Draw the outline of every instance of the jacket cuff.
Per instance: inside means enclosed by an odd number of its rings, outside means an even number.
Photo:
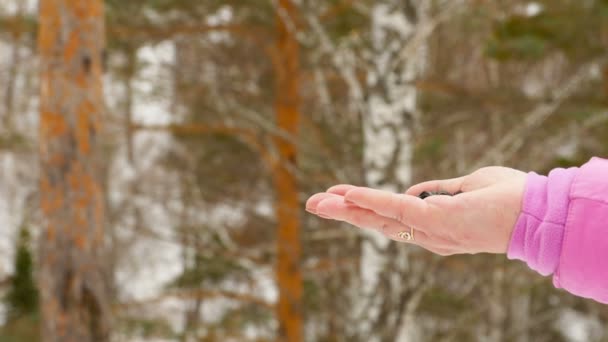
[[[565,230],[560,262],[556,273],[553,278],[555,286],[566,290],[576,295],[587,298],[591,298],[602,303],[608,304],[608,268],[606,264],[608,257],[608,183],[606,180],[608,173],[608,160],[594,158],[588,163],[582,166],[579,172],[570,192],[570,202],[569,215]]]
[[[550,172],[549,176],[542,176],[532,172],[528,174],[521,212],[513,231],[507,255],[509,259],[521,260],[527,263],[530,268],[545,276],[553,274],[556,270],[559,264],[570,198],[570,189],[578,168],[556,169]]]

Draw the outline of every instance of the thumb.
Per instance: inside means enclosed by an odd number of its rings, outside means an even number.
[[[434,192],[445,191],[454,194],[463,191],[463,186],[466,176],[462,177],[443,180],[437,180],[429,181],[417,184],[409,188],[406,192],[407,195],[418,196],[424,192]]]

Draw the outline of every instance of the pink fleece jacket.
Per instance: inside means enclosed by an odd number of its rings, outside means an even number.
[[[533,269],[545,276],[552,275],[554,285],[576,295],[608,304],[608,160],[594,158],[580,168],[555,169],[546,176],[529,173],[521,213],[514,229],[508,251],[508,258],[524,261]]]

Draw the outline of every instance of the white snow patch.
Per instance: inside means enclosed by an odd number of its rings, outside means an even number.
[[[216,26],[228,23],[233,20],[233,9],[229,6],[226,5],[221,7],[217,10],[217,12],[212,15],[208,16],[206,20],[208,25],[215,26]]]
[[[172,243],[144,237],[138,237],[130,247],[129,253],[126,257],[138,262],[134,265],[122,264],[117,271],[116,277],[124,299],[140,301],[153,298],[161,292],[166,284],[182,272],[181,257],[181,248],[177,245]]]
[[[267,218],[271,218],[275,216],[274,205],[272,201],[270,200],[259,200],[255,205],[255,209],[254,207],[255,212],[259,215]]]
[[[522,89],[523,93],[529,98],[533,98],[535,99],[540,98],[545,95],[545,91],[546,89],[544,84],[536,79],[528,79],[523,82]]]
[[[0,8],[8,15],[16,15],[19,9],[20,4],[21,6],[25,1],[25,5],[24,9],[27,14],[33,14],[36,10],[38,6],[38,0],[0,0]]]
[[[538,15],[544,10],[543,5],[537,2],[531,2],[526,5],[525,10],[526,15],[531,17],[534,16]]]
[[[134,101],[134,121],[145,124],[167,124],[171,122],[172,114],[170,111],[172,95],[171,91],[173,75],[169,66],[174,64],[175,56],[175,49],[173,43],[167,41],[154,46],[145,46],[138,51],[138,59],[142,68],[135,79],[133,84],[136,94]],[[164,85],[160,89],[159,85]]]
[[[559,319],[555,323],[555,328],[559,331],[571,342],[579,342],[596,341],[600,339],[603,333],[603,329],[600,321],[595,318],[571,309],[567,309],[562,312]]]

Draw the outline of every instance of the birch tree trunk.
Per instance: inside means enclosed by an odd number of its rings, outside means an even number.
[[[413,130],[417,120],[417,92],[413,82],[422,70],[424,58],[424,45],[411,50],[416,53],[403,57],[403,51],[415,33],[418,25],[423,20],[428,9],[428,1],[404,1],[391,0],[378,3],[372,9],[372,36],[373,50],[372,69],[368,74],[367,84],[368,90],[368,112],[363,118],[364,138],[365,142],[364,153],[365,178],[368,186],[395,192],[404,191],[412,181]],[[414,293],[403,275],[411,269],[408,259],[410,248],[399,246],[389,245],[389,240],[380,235],[372,233],[363,245],[361,271],[365,297],[373,298],[370,305],[363,308],[370,319],[364,325],[363,330],[368,330],[367,335],[378,340],[395,340],[400,336],[406,336],[401,331],[408,300]],[[382,336],[373,331],[382,330]]]
[[[40,279],[43,339],[50,342],[89,341],[108,341],[110,331],[109,302],[102,263],[102,254],[105,236],[103,191],[97,174],[100,165],[97,151],[103,110],[102,71],[104,44],[104,8],[102,0],[41,0],[39,10],[40,31],[38,44],[41,61],[40,128],[40,160],[41,166],[40,191],[44,228],[41,243]]]
[[[298,187],[294,171],[297,165],[297,148],[294,143],[281,137],[276,137],[275,142],[278,152],[278,160],[273,167],[273,175],[276,192],[276,209],[278,225],[277,229],[277,283],[279,291],[278,313],[279,327],[278,341],[294,342],[301,341],[303,337],[302,300],[301,250]],[[299,80],[300,67],[299,44],[296,37],[297,30],[296,7],[291,0],[278,0],[277,5],[276,23],[277,27],[277,35],[276,56],[274,61],[276,102],[275,103],[276,120],[278,128],[293,137],[297,137],[300,117],[299,109],[300,105]]]

